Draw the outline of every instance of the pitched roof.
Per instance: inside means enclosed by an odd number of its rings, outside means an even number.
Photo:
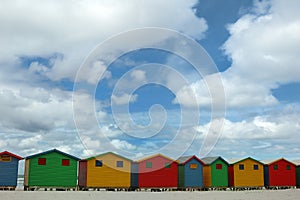
[[[15,158],[19,160],[22,160],[23,158],[19,156],[7,151],[2,151],[4,152],[0,152],[0,156],[4,155],[8,155]]]
[[[199,158],[194,155],[192,156],[182,156],[177,159],[177,162],[181,164],[185,164],[190,161],[190,160],[195,159],[199,162],[204,165],[204,164]]]
[[[219,156],[214,156],[216,157],[207,157],[201,158],[201,159],[205,165],[209,165],[213,164],[216,160],[220,159],[226,163],[227,165],[228,163],[226,160]]]
[[[80,159],[76,157],[66,153],[58,150],[57,149],[53,149],[51,150],[45,151],[37,154],[31,155],[26,157],[26,159],[29,159],[34,157],[43,155],[55,152],[66,156],[78,161],[79,159],[80,161]]]
[[[270,165],[281,160],[283,160],[291,164],[296,165],[296,164],[283,158],[279,158],[279,159],[266,160],[262,160],[261,162],[266,165]]]
[[[89,160],[94,159],[98,157],[110,154],[115,156],[129,161],[131,162],[133,161],[129,159],[113,152],[108,152],[100,154],[99,154],[95,156],[94,156],[84,159],[81,160]]]
[[[250,159],[263,165],[263,163],[251,157],[246,157],[248,158],[244,158],[240,159],[242,158],[230,159],[227,160],[230,165],[233,165],[241,162],[245,160]]]
[[[159,156],[174,162],[179,163],[177,161],[162,154],[157,154],[147,157],[141,159],[136,162],[140,162],[151,159],[152,158],[159,157]]]

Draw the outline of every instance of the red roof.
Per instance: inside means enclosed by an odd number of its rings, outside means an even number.
[[[0,156],[3,155],[8,155],[15,158],[19,160],[22,160],[23,158],[19,156],[14,154],[7,151],[2,151],[4,152],[0,152]]]

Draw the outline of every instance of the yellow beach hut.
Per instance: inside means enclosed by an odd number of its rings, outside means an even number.
[[[83,190],[91,188],[107,188],[105,189],[114,188],[118,188],[129,189],[131,184],[131,169],[132,161],[129,159],[114,153],[110,152],[95,156],[85,159],[79,161],[79,172],[78,183],[79,189],[83,189]]]
[[[229,181],[229,186],[234,187],[263,187],[264,185],[264,172],[263,163],[260,162],[250,157],[242,159],[232,159],[227,161],[230,165],[228,169]]]

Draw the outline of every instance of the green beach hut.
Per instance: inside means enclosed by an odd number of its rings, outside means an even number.
[[[77,170],[78,162],[79,158],[73,156],[63,152],[56,149],[51,150],[29,156],[25,158],[24,188],[24,190],[30,190],[40,188],[54,188],[65,189],[76,188],[77,184]]]
[[[204,187],[211,188],[217,188],[224,187],[228,187],[228,164],[223,158],[219,156],[220,157],[206,157],[201,159],[201,161],[205,164],[203,168],[203,173]]]

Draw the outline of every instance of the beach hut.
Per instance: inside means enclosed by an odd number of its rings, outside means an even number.
[[[148,157],[139,161],[138,162],[138,182],[139,188],[177,188],[178,184],[178,163],[174,160],[165,156],[160,154],[157,154],[150,157]]]
[[[265,164],[264,165],[264,179],[265,185],[266,187],[281,186],[296,186],[296,165],[293,163],[283,158],[279,158],[281,159],[274,160],[270,160],[260,161]]]
[[[230,165],[228,170],[229,180],[229,186],[234,187],[255,187],[253,188],[259,187],[263,187],[264,185],[263,163],[260,162],[250,157],[242,159],[232,159],[227,161]]]
[[[85,159],[79,161],[79,180],[78,184],[80,189],[97,188],[104,188],[108,189],[113,188],[120,188],[129,189],[131,185],[131,169],[132,161],[129,159],[119,155],[111,152],[108,152],[95,156]]]
[[[178,166],[178,187],[181,188],[202,188],[203,186],[203,163],[200,159],[195,156],[181,156],[183,157],[179,157],[177,161],[179,165]]]
[[[201,159],[204,164],[205,164],[203,168],[203,172],[204,186],[210,188],[228,187],[228,164],[222,157],[218,156],[216,157],[206,157]]]
[[[19,156],[14,154],[7,151],[2,151],[4,152],[0,152],[0,188],[7,189],[15,189],[17,185],[18,172],[18,168],[19,160],[22,160],[23,158]]]
[[[134,190],[138,188],[139,187],[138,182],[138,162],[132,162],[131,165],[131,189]]]
[[[296,184],[297,188],[300,188],[300,160],[294,160],[293,162],[296,166]]]
[[[63,189],[72,188],[76,188],[77,184],[77,172],[78,162],[79,158],[76,157],[63,152],[56,149],[51,150],[36,154],[26,157],[25,163],[24,184],[24,190],[36,188],[58,188]]]

